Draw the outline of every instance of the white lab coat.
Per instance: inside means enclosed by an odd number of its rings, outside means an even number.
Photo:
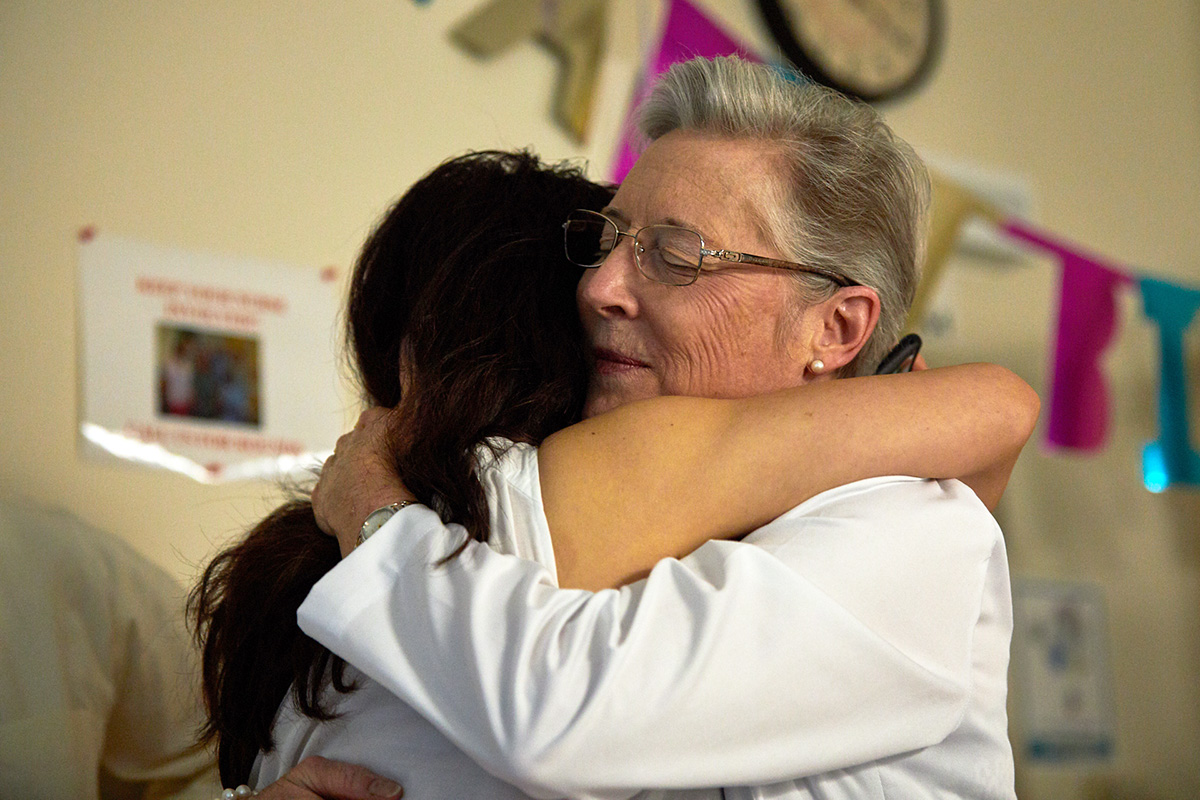
[[[1005,709],[1011,602],[1003,540],[992,517],[970,490],[958,482],[896,477],[862,481],[820,494],[739,542],[710,542],[682,560],[664,559],[643,582],[595,593],[557,589],[532,449],[516,448],[510,456],[508,511],[493,509],[493,534],[520,523],[531,528],[514,536],[542,554],[541,563],[472,543],[451,564],[435,566],[465,535],[422,506],[405,509],[317,584],[299,611],[300,627],[402,699],[488,772],[536,797],[629,797],[643,788],[726,787],[725,797],[923,797],[1012,798],[1013,772]]]

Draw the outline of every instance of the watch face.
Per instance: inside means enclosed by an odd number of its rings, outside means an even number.
[[[363,542],[379,530],[397,511],[399,507],[394,504],[373,511],[368,515],[360,531],[359,542]]]
[[[941,15],[938,0],[758,0],[764,19],[785,56],[812,79],[866,100],[873,100],[893,96],[913,86],[930,68],[940,42]]]

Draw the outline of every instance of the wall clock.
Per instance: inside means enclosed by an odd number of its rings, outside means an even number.
[[[940,0],[757,0],[761,14],[772,36],[786,58],[811,79],[869,102],[893,98],[913,88],[929,73],[939,53],[942,36],[943,16]]]

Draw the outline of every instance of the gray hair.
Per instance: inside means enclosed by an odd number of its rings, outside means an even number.
[[[900,336],[918,284],[928,221],[930,185],[927,169],[910,146],[895,136],[873,108],[795,75],[789,77],[779,69],[730,57],[698,58],[673,65],[658,82],[640,110],[640,131],[650,142],[678,128],[738,139],[760,139],[776,149],[785,166],[774,186],[753,188],[763,194],[759,219],[769,240],[792,261],[832,270],[877,291],[882,310],[875,330],[856,358],[839,372],[844,375],[870,374]],[[838,290],[829,281],[797,272],[802,303],[821,302]]]

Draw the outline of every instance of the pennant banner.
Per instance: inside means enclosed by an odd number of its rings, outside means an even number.
[[[617,184],[625,177],[638,156],[635,111],[647,94],[655,79],[675,63],[700,56],[710,58],[726,55],[736,55],[749,62],[762,60],[735,40],[687,0],[670,0],[661,40],[646,69],[625,120],[622,135],[609,178]]]
[[[1109,417],[1109,392],[1100,361],[1116,330],[1117,316],[1115,294],[1117,289],[1133,282],[1129,276],[1018,221],[1009,220],[1000,225],[1003,231],[1057,257],[1062,265],[1056,343],[1054,354],[1050,409],[1045,441],[1050,445],[1092,451],[1102,447],[1106,439]]]
[[[1143,476],[1146,487],[1152,491],[1162,491],[1170,486],[1184,484],[1200,487],[1200,456],[1192,447],[1189,427],[1187,385],[1184,352],[1184,335],[1200,307],[1200,291],[1188,289],[1145,277],[1140,283],[1145,312],[1158,326],[1160,338],[1159,437],[1145,447],[1143,457]]]

